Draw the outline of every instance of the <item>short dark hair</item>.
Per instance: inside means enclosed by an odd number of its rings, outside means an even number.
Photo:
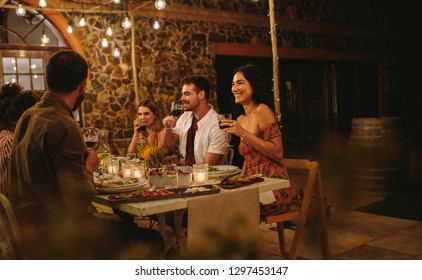
[[[210,85],[208,79],[203,76],[197,75],[188,75],[183,78],[182,81],[183,84],[194,84],[197,92],[200,92],[202,89],[205,93],[205,96],[206,100],[209,100]]]
[[[60,92],[69,93],[73,91],[87,78],[88,74],[88,65],[85,59],[81,55],[76,52],[72,50],[60,50],[51,56],[46,68],[46,78],[48,87],[50,91],[56,92]]]
[[[23,87],[16,83],[9,83],[2,86],[0,94],[0,129],[6,129],[12,131],[14,131],[17,122],[21,116],[27,109],[31,107],[40,100],[39,96],[33,92],[28,90],[23,90]]]
[[[242,72],[248,82],[250,83],[253,90],[252,96],[252,100],[257,104],[263,103],[271,107],[272,104],[269,100],[269,96],[268,91],[263,74],[260,68],[256,66],[252,65],[245,65],[237,68],[233,71],[232,76],[233,76],[238,72]]]

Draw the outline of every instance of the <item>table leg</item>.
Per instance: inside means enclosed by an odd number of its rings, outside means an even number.
[[[174,211],[174,220],[175,228],[176,242],[178,243],[181,253],[182,253],[186,252],[187,248],[187,240],[182,224],[183,218],[184,212],[185,214],[186,209],[180,209],[182,210],[178,210]]]

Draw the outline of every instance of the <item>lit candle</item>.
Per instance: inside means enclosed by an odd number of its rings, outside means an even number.
[[[133,167],[132,170],[132,176],[137,178],[141,178],[143,177],[142,170],[142,169],[135,167]]]
[[[131,178],[132,176],[132,172],[131,168],[127,167],[123,167],[125,168],[122,167],[122,173],[123,178]]]
[[[206,172],[204,171],[195,171],[196,173],[195,180],[201,182],[203,182],[207,180]]]
[[[194,164],[193,167],[194,171],[193,172],[195,181],[202,182],[204,182],[208,180],[208,164]]]

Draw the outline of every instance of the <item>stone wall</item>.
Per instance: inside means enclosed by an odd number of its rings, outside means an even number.
[[[120,19],[116,20],[115,36],[114,40],[120,48],[122,54],[120,58],[115,58],[111,55],[112,47],[104,49],[99,45],[103,35],[102,18],[94,15],[86,15],[89,23],[88,27],[76,30],[85,46],[90,66],[90,81],[87,88],[87,98],[83,106],[83,120],[85,125],[90,125],[109,130],[109,141],[114,154],[124,155],[132,135],[132,123],[136,115],[136,101],[145,98],[153,99],[159,106],[163,115],[167,114],[170,102],[180,97],[181,86],[180,81],[183,76],[190,74],[206,75],[211,83],[211,103],[217,107],[215,56],[214,42],[228,42],[271,46],[268,27],[254,26],[254,15],[251,14],[250,24],[244,25],[228,22],[204,22],[198,17],[198,21],[160,18],[161,29],[157,31],[152,28],[153,18],[142,16],[135,17],[134,57],[138,82],[138,96],[135,96],[132,63],[130,32],[120,28]],[[277,31],[280,46],[300,48],[313,48],[342,50],[375,51],[381,47],[378,38],[374,37],[339,36],[329,33],[293,29],[289,29],[284,26]],[[267,8],[267,0],[255,4],[245,1],[192,1],[174,0],[168,1],[168,5],[175,4],[200,7],[233,11],[244,11],[261,15]],[[310,14],[310,6],[304,11],[299,1],[287,1],[288,6],[277,5],[279,17],[292,23],[296,20],[320,20],[332,14],[325,11],[323,18],[320,10],[315,10],[321,16],[317,17],[304,16]],[[315,0],[310,3],[319,2]]]

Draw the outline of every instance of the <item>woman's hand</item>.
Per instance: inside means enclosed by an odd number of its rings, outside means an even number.
[[[227,128],[222,129],[226,132],[231,133],[237,136],[242,138],[248,131],[243,128],[236,120],[232,120],[224,119],[222,121],[221,119],[220,125],[224,127],[225,125]]]

